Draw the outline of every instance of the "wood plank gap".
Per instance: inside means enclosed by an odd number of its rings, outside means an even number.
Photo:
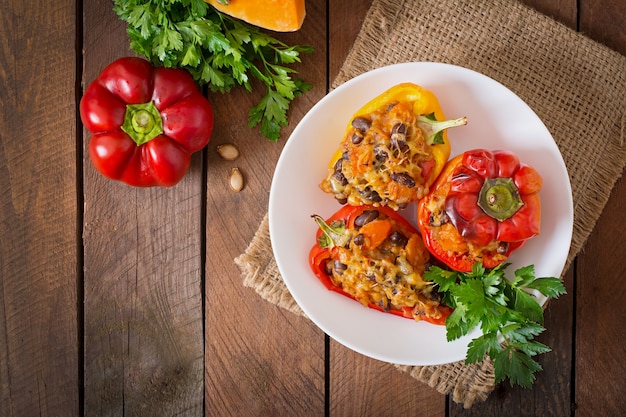
[[[331,82],[332,84],[331,75],[331,60],[330,49],[331,51],[330,38],[331,35],[330,30],[330,12],[331,14],[330,2],[331,0],[326,1],[326,11],[325,22],[326,26],[325,30],[326,36],[326,82],[325,90],[326,88],[326,93],[330,92]]]
[[[201,194],[200,217],[200,288],[202,316],[202,357],[206,358],[206,297],[207,299],[206,288],[207,248],[207,218],[208,212],[207,208],[208,204],[208,151],[210,144],[201,151]],[[203,387],[202,402],[202,410],[204,416],[206,413],[206,392],[206,363],[203,359],[202,382]],[[205,86],[202,90],[205,97],[208,97],[209,88]]]
[[[331,412],[330,403],[331,394],[330,389],[331,361],[330,349],[331,347],[330,336],[324,333],[324,348],[325,346],[324,363],[324,413],[325,417],[330,417]],[[331,11],[330,2],[331,0],[326,1],[325,19],[326,29],[325,27],[326,49],[326,81],[325,90],[327,94],[329,93],[332,81],[331,80],[331,67],[330,22],[330,15]]]
[[[83,91],[83,70],[84,66],[83,39],[83,0],[76,0],[75,9],[76,18],[75,37],[75,109],[76,159],[76,248],[77,252],[76,287],[77,363],[78,407],[79,415],[84,415],[85,381],[84,377],[85,339],[84,294],[84,241],[83,236],[84,210],[83,145],[84,136],[82,123],[79,109]]]
[[[572,327],[571,332],[572,336],[571,353],[570,393],[570,416],[575,417],[576,413],[576,341],[577,305],[577,284],[579,272],[578,263],[578,258],[576,257],[573,261],[571,267],[573,271],[572,276]],[[581,10],[581,0],[575,0],[576,15],[575,26],[575,31],[580,32]]]
[[[571,417],[575,417],[577,405],[576,404],[576,347],[577,337],[576,333],[577,313],[577,284],[579,273],[578,262],[578,258],[575,258],[571,265],[573,270],[572,277],[572,327],[571,332],[572,336],[571,347],[571,362],[570,385],[570,413]]]
[[[331,372],[330,359],[330,337],[326,334],[324,334],[325,357],[324,378],[325,383],[324,388],[325,405],[324,409],[324,413],[325,417],[330,417],[330,376]]]

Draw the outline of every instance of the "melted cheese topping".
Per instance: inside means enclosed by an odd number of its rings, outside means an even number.
[[[339,201],[353,205],[367,204],[376,206],[385,205],[395,209],[406,206],[410,202],[417,201],[428,193],[429,187],[425,185],[424,173],[420,164],[434,160],[430,146],[426,144],[423,131],[419,128],[411,103],[397,102],[380,108],[372,113],[355,117],[341,144],[342,156],[333,167],[330,167],[327,176],[320,185],[322,190],[335,196]]]

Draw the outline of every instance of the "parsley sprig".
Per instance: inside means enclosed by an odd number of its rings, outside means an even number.
[[[506,263],[490,270],[484,268],[481,263],[475,263],[471,272],[465,273],[445,270],[434,265],[425,273],[424,278],[437,284],[443,296],[443,302],[455,309],[446,321],[446,331],[448,342],[467,334],[472,329],[479,325],[483,334],[470,342],[466,356],[466,364],[480,362],[487,354],[494,361],[495,383],[500,382],[508,378],[511,385],[517,384],[526,388],[530,387],[535,379],[535,373],[543,368],[533,357],[552,350],[547,346],[533,339],[545,330],[544,326],[543,308],[529,290],[535,290],[547,297],[554,298],[566,293],[565,287],[560,279],[555,277],[535,278],[534,264],[515,270],[513,280],[505,278],[505,270],[510,264]]]
[[[251,128],[260,125],[261,134],[274,142],[278,139],[282,127],[288,124],[287,111],[292,100],[310,89],[312,85],[299,78],[294,78],[296,71],[288,66],[300,61],[300,54],[314,52],[311,46],[290,46],[263,32],[257,27],[225,15],[202,0],[114,0],[114,10],[122,20],[128,23],[127,31],[131,49],[156,64],[187,69],[200,85],[207,85],[212,91],[227,92],[234,86],[243,86],[248,92],[253,90],[252,78],[258,79],[264,84],[266,92],[260,101],[249,112],[248,124]]]

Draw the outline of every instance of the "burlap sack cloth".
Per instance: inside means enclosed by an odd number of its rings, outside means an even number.
[[[386,65],[410,61],[434,61],[454,64],[478,71],[502,83],[523,99],[541,118],[558,144],[569,172],[573,195],[575,218],[573,239],[565,271],[582,247],[600,215],[615,182],[622,174],[626,161],[624,134],[626,122],[626,58],[543,15],[513,0],[458,1],[450,0],[374,0],[354,45],[334,82],[333,88],[364,72]],[[481,363],[467,366],[460,362],[436,366],[396,366],[402,371],[445,394],[451,394],[452,399],[468,408],[476,401],[484,401],[494,388],[493,365],[488,359]],[[260,296],[277,305],[298,314],[303,314],[287,290],[272,256],[266,215],[247,251],[235,259],[244,276],[244,285],[255,289]]]

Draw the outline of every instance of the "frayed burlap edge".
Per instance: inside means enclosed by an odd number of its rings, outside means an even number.
[[[374,0],[360,32],[337,77],[332,84],[333,88],[362,73],[383,66],[405,61],[432,61],[445,62],[476,70],[504,84],[526,101],[541,117],[560,149],[569,172],[573,195],[575,220],[572,241],[564,272],[568,269],[576,255],[581,251],[626,164],[626,148],[623,143],[626,124],[626,58],[513,0],[462,2],[464,7],[458,7],[458,2],[442,0]],[[495,387],[493,364],[488,358],[479,364],[466,365],[462,362],[433,366],[395,366],[400,370],[468,408],[475,403],[486,400]],[[285,286],[272,256],[267,213],[245,252],[234,260],[244,276],[244,286],[252,288],[264,299],[298,315],[304,315]],[[513,66],[510,54],[517,46],[527,56],[523,66]],[[424,18],[449,23],[453,26],[424,24]]]
[[[260,226],[254,236],[244,253],[234,259],[244,278],[243,285],[252,288],[264,299],[269,302],[301,316],[306,316],[292,297],[283,280],[274,258],[270,240],[268,214],[265,214]]]

